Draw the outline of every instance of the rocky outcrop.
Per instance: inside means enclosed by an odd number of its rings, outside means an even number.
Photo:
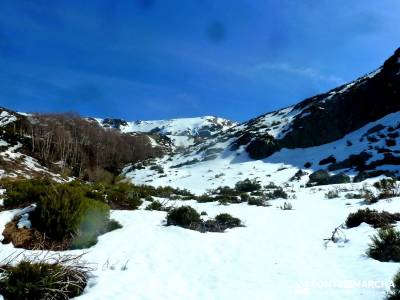
[[[271,140],[269,136],[265,139],[263,125],[265,115],[252,120],[246,124],[247,131],[251,127],[256,130],[258,125],[260,133],[256,133],[247,148],[250,156],[255,159],[265,158],[282,148],[303,148],[321,145],[337,140],[369,123],[377,120],[389,114],[400,110],[400,48],[387,60],[382,67],[373,73],[364,76],[349,84],[341,86],[326,93],[305,100],[291,108],[291,112],[298,112],[296,116],[289,120],[286,127],[282,127],[280,133]],[[273,113],[272,116],[278,117],[282,114],[285,119],[287,114],[284,110]],[[378,126],[371,131],[380,131],[382,127]],[[279,122],[275,122],[275,127],[280,126]]]

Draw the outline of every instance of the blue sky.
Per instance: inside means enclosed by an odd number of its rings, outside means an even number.
[[[86,116],[119,117],[131,120],[216,115],[240,121],[295,103],[307,97],[327,90],[375,69],[400,46],[400,32],[399,25],[400,1],[396,0],[246,0],[118,0],[96,1],[2,0],[0,15],[0,105],[21,111],[32,112],[74,111]]]

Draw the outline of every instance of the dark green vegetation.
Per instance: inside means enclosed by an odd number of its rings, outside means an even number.
[[[387,178],[389,179],[383,179],[379,181],[374,183],[374,187],[378,189],[379,192],[378,199],[383,199],[392,198],[400,195],[399,187],[396,180],[391,178]]]
[[[71,187],[76,187],[88,198],[107,203],[113,209],[137,209],[142,203],[144,199],[154,197],[167,198],[173,200],[188,200],[196,197],[187,190],[183,190],[170,187],[155,187],[143,185],[138,186],[122,181],[110,184],[106,183],[94,183],[92,184],[75,181],[67,185]],[[47,178],[35,179],[5,180],[0,181],[0,186],[6,190],[4,205],[7,209],[26,206],[37,201],[48,191],[49,187],[57,184]]]
[[[180,206],[182,207],[172,209],[167,215],[167,226],[174,225],[175,225],[183,227],[188,228],[200,222],[201,221],[200,214],[193,208],[189,206]]]
[[[72,263],[68,260],[71,258],[67,258],[60,262],[49,263],[40,261],[34,262],[26,260],[20,261],[16,266],[8,265],[2,266],[1,270],[0,287],[0,292],[3,296],[5,300],[48,300],[52,299],[57,300],[69,299],[79,296],[83,291],[87,283],[89,272],[88,268],[78,263]],[[68,266],[64,265],[66,262]]]
[[[55,183],[48,179],[38,179],[34,180],[7,181],[5,185],[7,189],[5,196],[6,208],[36,203],[36,208],[29,215],[33,228],[30,232],[32,236],[31,239],[27,239],[27,243],[26,247],[32,248],[36,248],[35,242],[43,244],[44,249],[45,247],[54,248],[57,243],[57,250],[62,250],[68,248],[86,248],[96,244],[98,236],[113,229],[120,227],[118,223],[110,220],[110,207],[103,199],[101,194],[90,185],[76,181],[68,183]],[[8,227],[8,236],[19,236],[17,235],[10,235],[10,227]],[[38,240],[38,234],[44,238]],[[43,242],[45,236],[45,242],[51,242],[50,244]],[[16,232],[19,229],[14,228]]]
[[[371,237],[371,243],[367,251],[368,256],[379,261],[386,262],[392,261],[393,262],[400,262],[400,232],[392,228],[385,229],[380,229],[377,234]]]
[[[245,180],[237,182],[235,185],[235,189],[239,192],[245,193],[246,192],[252,192],[260,190],[262,188],[260,183],[254,179],[253,180],[247,179],[245,179]]]
[[[51,185],[45,195],[40,197],[36,208],[30,215],[30,219],[34,228],[43,233],[52,240],[62,241],[72,237],[70,248],[86,248],[96,244],[98,236],[108,231],[110,220],[110,209],[108,205],[100,201],[88,197],[85,190],[80,183],[70,183],[66,184]]]
[[[249,205],[262,206],[268,206],[268,200],[278,199],[279,198],[288,199],[289,195],[283,190],[283,188],[271,183],[264,187],[255,179],[246,179],[236,183],[234,188],[226,186],[216,188],[216,189],[208,191],[209,192],[195,198],[199,203],[212,202],[216,201],[223,205],[234,204],[247,202]]]
[[[42,196],[46,193],[48,187],[51,183],[51,180],[47,178],[36,178],[38,179],[24,180],[1,180],[0,184],[2,188],[6,189],[6,192],[3,204],[5,208],[9,209],[23,207],[35,202]]]
[[[349,228],[357,227],[363,222],[368,224],[376,228],[388,227],[389,226],[400,220],[400,213],[393,214],[385,211],[379,212],[375,210],[371,210],[368,208],[364,209],[361,209],[354,213],[350,213],[346,221],[346,226]]]
[[[400,298],[400,272],[398,272],[394,277],[392,286],[387,296],[387,299],[390,300],[399,300]]]
[[[196,230],[202,232],[222,232],[228,229],[243,226],[241,220],[230,215],[226,213],[219,214],[213,219],[205,221],[202,220],[199,213],[193,208],[189,206],[182,206],[177,208],[171,209],[168,213],[166,219],[166,226],[174,225],[182,227],[187,229]]]
[[[145,198],[151,200],[155,197],[186,200],[195,197],[189,191],[165,187],[138,186],[122,181],[114,184],[100,183],[85,183],[78,181],[74,181],[66,183],[57,183],[47,178],[42,179],[2,180],[0,185],[6,189],[4,205],[7,209],[26,206],[34,203],[37,205],[34,211],[29,213],[29,218],[32,224],[33,229],[17,229],[18,220],[14,220],[8,224],[3,234],[6,238],[3,242],[13,242],[15,246],[31,249],[39,247],[43,249],[63,250],[67,249],[86,248],[96,244],[98,236],[112,230],[120,228],[119,223],[110,219],[110,209],[137,209]],[[160,210],[167,210],[162,204],[154,200],[147,209]],[[20,241],[17,246],[16,240]]]

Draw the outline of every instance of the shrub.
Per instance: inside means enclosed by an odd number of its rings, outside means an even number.
[[[372,236],[371,239],[372,243],[369,246],[367,253],[370,257],[379,261],[386,262],[391,261],[396,262],[400,262],[400,232],[392,228],[386,229],[380,229],[377,235]]]
[[[361,193],[362,197],[363,197],[366,204],[373,204],[377,202],[378,202],[379,198],[375,196],[373,192],[367,189],[363,189]]]
[[[399,300],[400,298],[400,272],[399,272],[394,276],[393,281],[393,283],[388,294],[387,300]]]
[[[34,262],[23,260],[15,266],[8,265],[4,266],[0,282],[0,291],[5,300],[24,300],[28,299],[32,300],[53,299],[69,299],[79,296],[83,291],[86,285],[88,276],[88,270],[85,266],[79,265],[70,265],[66,266],[58,262],[53,263],[39,262]]]
[[[332,190],[328,191],[325,195],[325,196],[327,199],[331,199],[338,198],[339,196],[339,191],[337,190]]]
[[[220,195],[216,197],[220,205],[226,205],[234,203],[240,203],[242,202],[240,197],[238,196],[232,196]]]
[[[137,188],[133,184],[124,182],[120,182],[118,183],[107,187],[105,192],[107,197],[106,198],[111,207],[119,209],[137,209],[143,202],[141,199],[141,194],[137,192]]]
[[[112,219],[108,222],[107,227],[107,232],[113,231],[118,229],[122,228],[122,225],[117,221]]]
[[[158,165],[154,165],[149,168],[149,169],[157,172],[161,174],[165,172],[164,171],[163,167],[162,167]]]
[[[213,197],[207,194],[204,194],[197,197],[197,202],[202,203],[204,203],[213,202],[217,200]]]
[[[350,213],[346,221],[346,226],[349,228],[357,227],[363,222],[373,226],[374,228],[385,227],[389,226],[397,221],[400,221],[400,214],[392,214],[388,212],[384,211],[380,212],[367,208],[363,210],[361,209],[354,213]]]
[[[262,198],[264,197],[257,197],[259,198],[252,197],[248,199],[247,202],[249,205],[260,206],[266,206],[266,201]]]
[[[235,218],[228,214],[224,213],[218,215],[213,219],[205,221],[202,220],[196,210],[189,206],[183,206],[181,207],[172,209],[167,215],[167,226],[172,225],[177,225],[185,228],[202,232],[222,232],[226,229],[231,228],[242,226],[241,219]],[[205,211],[200,215],[208,215]]]
[[[347,193],[346,195],[345,193],[345,198],[348,199],[363,199],[364,197],[363,193]]]
[[[232,228],[242,226],[241,221],[239,218],[232,217],[231,215],[226,213],[224,213],[217,215],[215,218],[215,220],[218,224],[219,225],[224,228]]]
[[[240,192],[250,192],[254,191],[259,190],[261,189],[261,185],[257,180],[253,179],[254,180],[246,179],[245,180],[237,182],[235,185],[235,189]]]
[[[42,178],[38,179],[34,179],[12,180],[4,180],[1,182],[1,186],[6,189],[4,204],[5,208],[13,208],[27,206],[38,201],[41,196],[45,194],[48,188],[52,183],[50,179],[46,178]]]
[[[271,182],[264,187],[267,189],[275,189],[279,187],[273,182]]]
[[[279,198],[288,199],[288,194],[284,191],[282,187],[278,187],[273,191],[267,194],[266,197],[269,199],[277,199]]]
[[[172,225],[176,225],[187,228],[196,224],[200,223],[201,221],[199,213],[193,208],[189,206],[180,206],[182,207],[175,208],[169,211],[167,215],[167,226]]]
[[[67,184],[61,184],[52,186],[45,195],[41,196],[35,210],[31,215],[31,220],[34,227],[52,239],[60,241],[74,236],[75,240],[72,244],[72,248],[78,248],[85,245],[91,245],[96,242],[96,237],[101,234],[107,231],[109,224],[109,206],[102,202],[90,199],[86,197],[84,191],[79,184],[69,183]]]
[[[164,211],[165,209],[165,208],[162,203],[157,200],[155,200],[152,202],[148,205],[147,205],[145,209],[148,210]]]
[[[378,196],[379,199],[385,199],[395,197],[399,195],[398,187],[397,183],[395,179],[383,179],[379,181],[374,183],[374,187],[378,189],[380,192]]]
[[[238,191],[227,186],[223,186],[225,187],[220,187],[215,190],[215,192],[217,195],[224,196],[237,196],[241,194],[242,193]]]
[[[284,202],[284,205],[280,207],[282,211],[283,210],[292,210],[293,208],[292,204],[289,202]]]

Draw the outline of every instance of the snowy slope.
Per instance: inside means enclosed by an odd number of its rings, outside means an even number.
[[[375,122],[369,124],[337,141],[316,147],[293,149],[284,149],[263,160],[254,160],[249,157],[243,146],[233,152],[229,147],[233,139],[206,146],[206,150],[202,151],[200,147],[190,149],[187,153],[178,154],[157,159],[143,169],[135,169],[129,166],[125,170],[125,175],[135,183],[150,184],[157,186],[170,185],[182,188],[187,188],[198,193],[204,192],[208,189],[225,185],[232,186],[238,181],[247,178],[258,178],[264,185],[272,181],[278,184],[286,183],[299,169],[307,169],[303,166],[308,162],[312,165],[306,170],[310,172],[327,167],[318,163],[323,159],[331,155],[335,157],[338,162],[342,161],[350,156],[359,154],[363,151],[370,154],[371,158],[367,161],[367,165],[378,165],[375,169],[391,170],[399,174],[399,169],[398,165],[387,164],[382,160],[385,155],[381,149],[395,153],[400,152],[400,143],[387,148],[385,137],[373,141],[373,137],[386,136],[388,128],[397,128],[395,132],[400,131],[400,112],[389,115]],[[344,171],[353,177],[358,173],[354,168],[335,169],[335,173]],[[152,169],[153,163],[163,167],[164,173],[160,174]],[[366,134],[378,125],[382,125],[385,129],[368,134]],[[382,162],[380,166],[377,162]]]
[[[324,194],[333,187],[309,188],[303,189],[296,186],[291,193],[297,198],[290,200],[294,207],[293,211],[284,211],[278,208],[283,203],[283,199],[271,201],[271,207],[257,207],[241,204],[222,206],[215,203],[200,204],[193,201],[175,202],[175,205],[188,204],[200,211],[206,211],[210,218],[221,212],[227,212],[242,219],[247,226],[230,230],[224,233],[201,233],[172,226],[164,227],[165,212],[139,210],[135,211],[114,211],[111,216],[122,224],[123,228],[100,236],[98,244],[87,250],[66,251],[62,254],[78,254],[85,252],[84,258],[95,270],[83,295],[75,299],[84,300],[121,299],[155,300],[162,299],[170,300],[183,299],[194,300],[247,299],[290,300],[297,299],[364,300],[383,299],[399,264],[395,263],[381,263],[365,256],[370,236],[376,232],[373,228],[365,224],[353,229],[343,229],[342,240],[337,243],[325,243],[324,239],[329,238],[334,228],[343,223],[348,214],[362,207],[360,200],[344,198],[344,191],[338,199],[326,199]],[[394,212],[400,209],[399,198],[389,201],[382,201],[370,207]],[[0,245],[0,259],[23,252],[27,256],[37,252],[15,249],[10,245]],[[17,211],[2,211],[0,215],[0,227],[4,226]],[[361,188],[361,184],[355,185],[341,185],[342,189],[354,190]]]
[[[187,147],[195,143],[196,139],[206,139],[218,133],[223,132],[235,125],[234,122],[221,118],[209,116],[203,116],[205,117],[185,118],[165,120],[137,121],[128,122],[120,119],[94,119],[102,126],[108,128],[115,128],[125,133],[145,133],[163,135],[169,137],[175,146]]]

